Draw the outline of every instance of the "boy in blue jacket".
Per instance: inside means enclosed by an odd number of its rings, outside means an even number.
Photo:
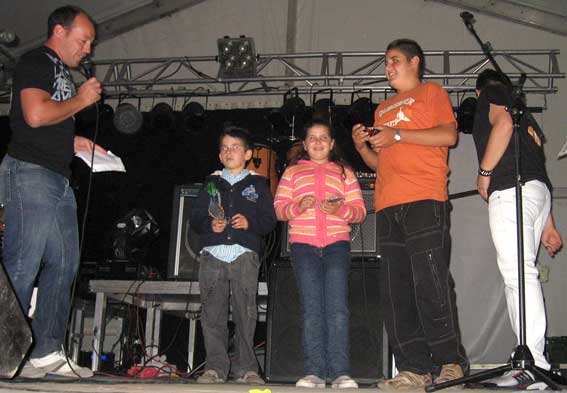
[[[205,186],[197,198],[191,212],[191,221],[200,238],[202,248],[199,260],[199,281],[202,307],[201,320],[206,352],[206,371],[197,379],[197,383],[224,383],[231,371],[237,382],[249,384],[265,384],[258,372],[258,364],[254,353],[253,340],[257,318],[256,294],[260,262],[259,257],[263,236],[271,232],[277,223],[273,205],[273,199],[265,177],[257,175],[245,168],[247,163],[252,157],[252,147],[249,141],[249,133],[242,128],[228,127],[220,135],[219,158],[225,169],[214,173],[206,179]],[[235,324],[234,357],[229,360],[227,323],[229,308],[229,296],[232,304],[232,319]]]

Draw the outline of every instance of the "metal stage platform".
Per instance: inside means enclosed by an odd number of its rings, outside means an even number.
[[[188,360],[189,368],[193,368],[195,341],[196,322],[200,308],[200,298],[199,283],[192,281],[143,281],[121,280],[91,280],[90,285],[90,291],[96,294],[93,324],[94,337],[93,342],[93,354],[102,354],[105,331],[106,312],[109,304],[116,303],[130,304],[146,309],[147,313],[145,327],[145,341],[148,357],[157,356],[159,352],[159,343],[162,312],[173,312],[180,314],[189,319],[189,330]],[[259,282],[257,301],[260,321],[265,321],[267,308],[267,299],[268,291],[266,282]],[[74,337],[80,337],[82,333],[82,324],[83,312],[79,307],[74,315],[73,333]],[[100,360],[98,356],[92,356],[92,371],[100,371]],[[81,346],[80,342],[72,345],[74,358],[78,352],[77,348]]]

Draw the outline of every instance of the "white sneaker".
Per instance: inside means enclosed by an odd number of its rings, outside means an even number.
[[[88,378],[94,375],[92,371],[88,368],[79,366],[69,358],[66,357],[64,351],[60,351],[56,352],[53,352],[41,358],[30,359],[31,365],[37,369],[41,369],[48,374],[67,377],[80,378]]]
[[[510,370],[501,375],[503,376],[492,378],[481,384],[487,387],[495,387],[522,390],[544,390],[548,388],[547,384],[535,380],[535,378],[531,372],[526,370]]]
[[[332,388],[358,388],[358,386],[357,382],[347,375],[342,375],[338,377],[332,382]]]
[[[325,388],[325,381],[317,376],[315,375],[308,375],[296,381],[296,387],[313,388]]]
[[[24,364],[18,375],[19,377],[33,379],[41,378],[45,377],[47,373],[43,369],[34,367],[29,360],[24,363]]]

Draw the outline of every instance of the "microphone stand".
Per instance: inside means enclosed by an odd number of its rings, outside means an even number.
[[[507,109],[513,119],[513,132],[515,167],[516,181],[515,185],[516,199],[517,260],[519,305],[519,344],[516,348],[509,364],[468,376],[442,383],[429,385],[425,389],[426,393],[468,383],[484,381],[510,370],[526,370],[531,372],[537,380],[543,381],[551,390],[561,390],[552,379],[552,374],[547,371],[536,366],[530,350],[526,343],[525,283],[524,274],[523,210],[522,201],[522,181],[520,167],[520,122],[523,116],[528,116],[531,125],[535,123],[534,129],[538,128],[522,99],[522,88],[527,76],[522,72],[519,82],[513,87],[511,104]],[[468,12],[461,12],[461,16],[467,28],[473,35],[479,43],[483,51],[496,70],[502,73],[502,71],[491,54],[490,44],[483,44],[473,26],[473,15]]]

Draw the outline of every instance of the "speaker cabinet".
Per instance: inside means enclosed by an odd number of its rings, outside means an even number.
[[[198,280],[198,254],[201,248],[199,242],[199,235],[192,229],[190,221],[190,213],[192,204],[198,195],[203,186],[200,182],[199,183],[176,186],[174,193],[171,229],[169,253],[167,275],[169,279],[178,279],[194,281]]]
[[[357,256],[374,258],[379,256],[379,246],[377,234],[377,229],[376,214],[374,208],[374,190],[369,190],[363,189],[362,194],[367,212],[367,216],[364,222],[360,224],[351,224],[351,256]],[[288,223],[283,221],[281,251],[280,256],[287,257],[290,255],[290,245],[288,241]]]
[[[31,330],[14,293],[2,265],[0,263],[0,302],[2,310],[0,314],[0,378],[12,378],[15,374],[19,367],[32,343],[32,337]]]
[[[266,380],[280,382],[292,382],[304,376],[302,342],[302,321],[300,301],[293,269],[290,263],[278,261],[270,270],[267,327],[267,339],[265,373]],[[385,374],[388,360],[382,348],[386,348],[379,295],[379,264],[369,264],[353,260],[352,267],[349,276],[350,340],[351,376],[361,383],[372,383]]]

